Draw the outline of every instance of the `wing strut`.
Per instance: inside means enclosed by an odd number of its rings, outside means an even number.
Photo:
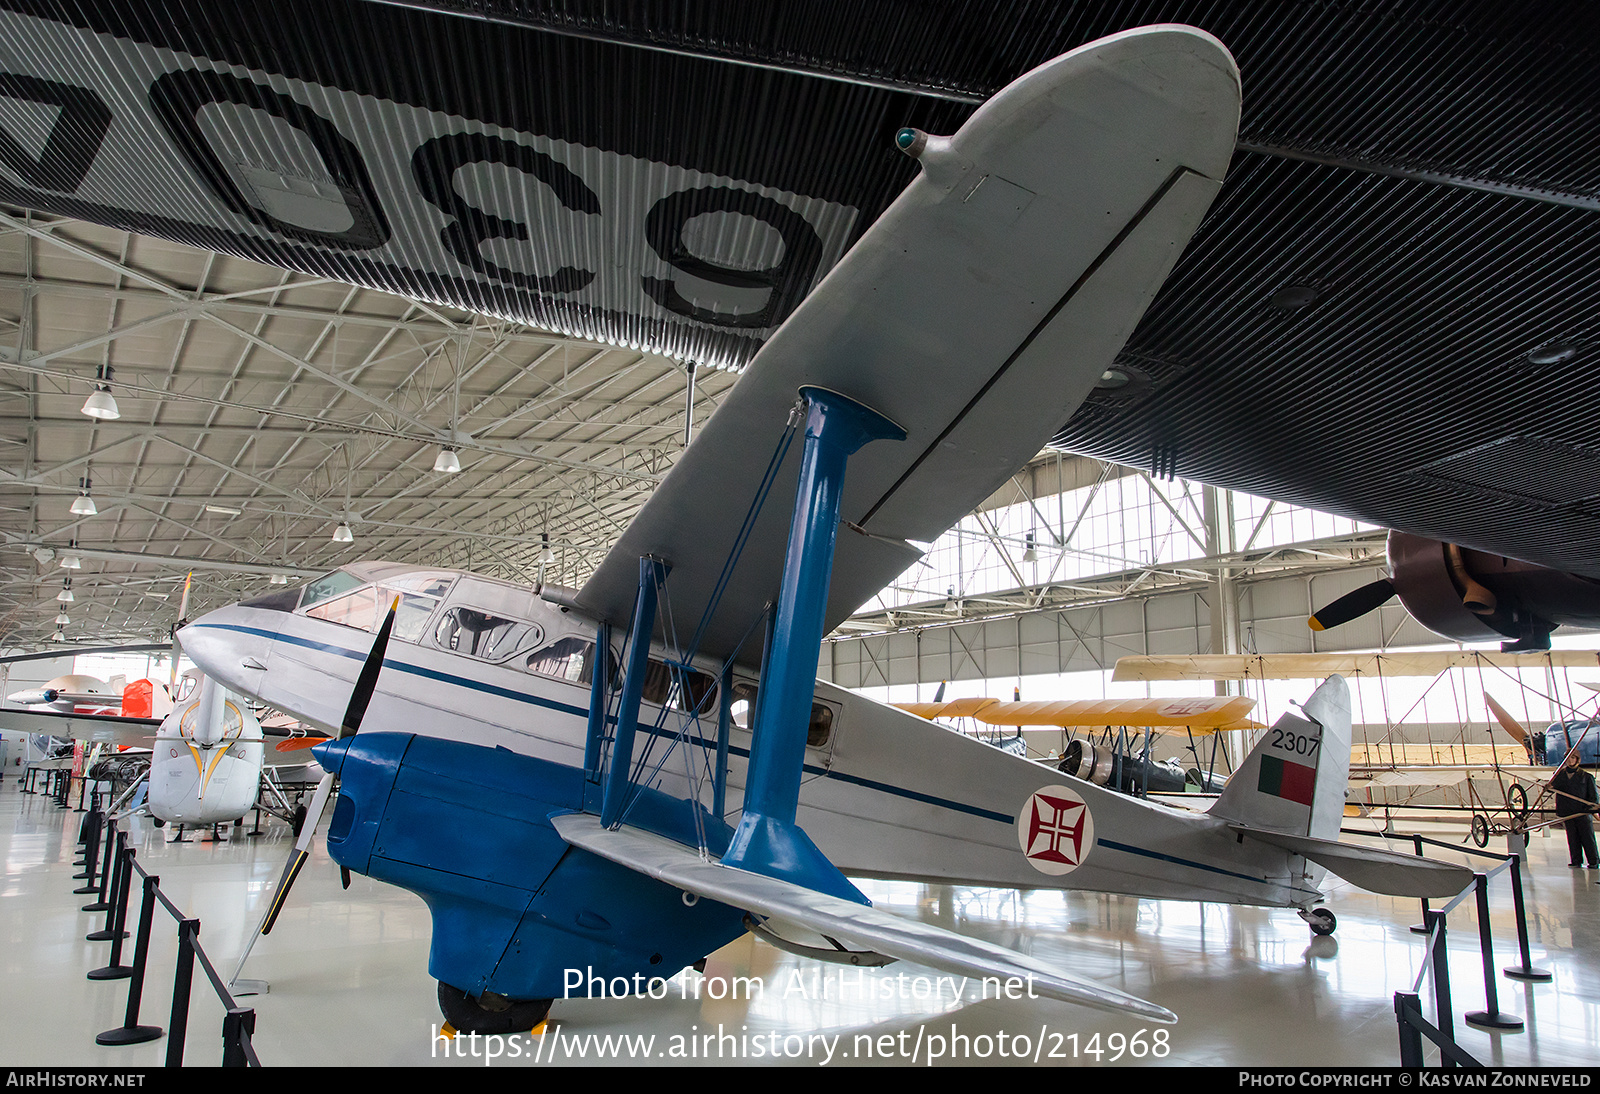
[[[723,863],[861,903],[868,903],[795,823],[805,744],[837,534],[841,494],[848,457],[872,439],[904,440],[906,432],[881,414],[838,393],[807,386],[799,392],[808,402],[803,454],[771,644],[767,648],[762,681],[763,696],[753,733],[743,815]]]

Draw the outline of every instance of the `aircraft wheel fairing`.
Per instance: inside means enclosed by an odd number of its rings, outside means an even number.
[[[553,1003],[553,999],[511,1000],[487,992],[481,997],[474,997],[448,983],[439,980],[437,992],[440,1011],[446,1021],[460,1033],[505,1034],[530,1032],[545,1020]]]

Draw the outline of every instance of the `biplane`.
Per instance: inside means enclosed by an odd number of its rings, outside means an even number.
[[[459,1030],[509,1033],[540,1021],[575,967],[606,980],[671,974],[744,932],[746,918],[803,926],[854,950],[981,976],[1027,977],[1039,995],[1168,1021],[1171,1012],[1027,957],[873,910],[846,874],[1062,887],[1294,907],[1321,933],[1334,927],[1315,884],[1323,867],[1386,893],[1455,893],[1468,877],[1460,867],[1339,844],[1350,711],[1343,681],[1331,679],[1265,737],[1209,814],[1185,813],[1106,791],[815,680],[821,637],[1034,454],[1101,376],[1205,213],[1231,158],[1239,106],[1238,69],[1215,38],[1167,25],[1118,34],[1050,61],[991,98],[951,137],[903,128],[894,142],[921,173],[781,325],[582,590],[529,590],[453,572],[348,568],[316,584],[212,612],[181,632],[185,651],[211,675],[331,733],[311,751],[341,783],[327,844],[339,865],[419,892],[434,916],[429,965],[446,1019]],[[306,859],[303,843],[287,863],[275,907]]]
[[[1525,836],[1554,823],[1549,777],[1571,752],[1587,765],[1600,762],[1600,729],[1593,718],[1573,716],[1531,731],[1490,694],[1491,686],[1525,688],[1521,673],[1540,670],[1553,685],[1557,672],[1596,667],[1600,653],[1582,650],[1546,650],[1515,652],[1458,649],[1369,652],[1251,655],[1138,656],[1120,659],[1112,678],[1117,681],[1229,680],[1260,688],[1266,682],[1313,679],[1326,672],[1378,681],[1382,687],[1401,679],[1431,679],[1423,693],[1455,669],[1474,674],[1473,688],[1481,693],[1492,722],[1481,728],[1462,720],[1456,740],[1400,740],[1400,718],[1389,720],[1381,739],[1354,743],[1351,761],[1352,790],[1365,795],[1368,808],[1383,806],[1373,795],[1385,791],[1401,793],[1409,805],[1418,794],[1446,790],[1470,816],[1470,836],[1480,848],[1494,835]],[[1549,686],[1552,708],[1579,714],[1569,691],[1563,703]],[[1495,740],[1492,727],[1497,724],[1510,740]]]

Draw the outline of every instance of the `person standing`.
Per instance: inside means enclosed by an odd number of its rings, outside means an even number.
[[[1600,860],[1593,823],[1593,815],[1600,800],[1594,778],[1580,766],[1575,749],[1550,781],[1550,786],[1556,793],[1556,812],[1565,827],[1569,849],[1569,866],[1575,868],[1586,866],[1591,869],[1600,868]]]

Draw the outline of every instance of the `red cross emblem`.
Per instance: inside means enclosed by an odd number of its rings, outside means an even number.
[[[1035,868],[1046,874],[1057,875],[1068,873],[1079,865],[1093,844],[1093,820],[1085,802],[1072,790],[1063,786],[1049,786],[1035,792],[1017,816],[1017,827],[1022,851]]]

